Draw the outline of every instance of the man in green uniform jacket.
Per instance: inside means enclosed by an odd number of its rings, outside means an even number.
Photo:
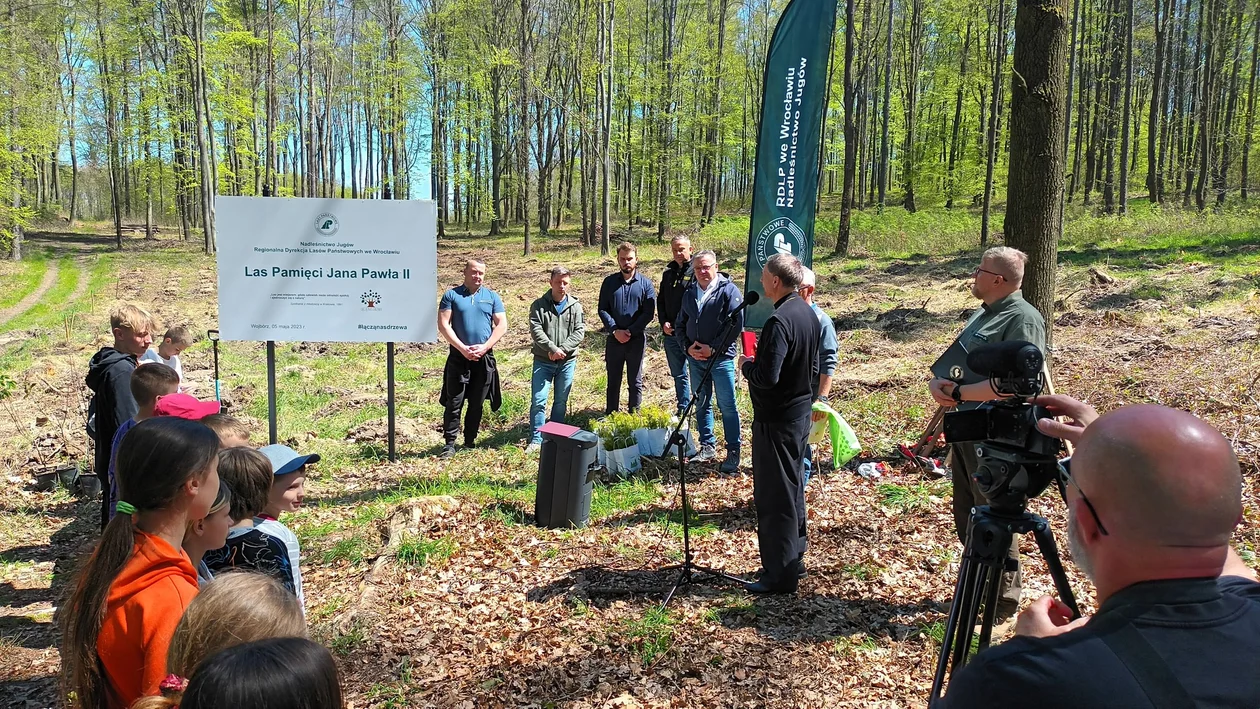
[[[934,377],[929,384],[930,394],[939,405],[960,410],[974,409],[984,402],[1000,398],[987,381],[966,370],[965,354],[985,345],[1006,341],[1026,340],[1045,352],[1045,322],[1040,312],[1023,298],[1020,289],[1028,256],[1021,251],[1008,247],[996,247],[985,251],[980,264],[973,272],[972,294],[983,302],[959,335],[952,350],[960,361],[947,363],[944,369],[957,375],[951,378]],[[956,532],[965,545],[971,507],[988,504],[977,488],[972,476],[978,465],[974,443],[953,444],[951,452],[953,487],[953,509]],[[999,619],[1009,618],[1018,610],[1022,579],[1019,570],[1019,536],[1012,540],[1010,555],[1015,562],[1016,569],[1003,574],[1001,593],[996,611]]]

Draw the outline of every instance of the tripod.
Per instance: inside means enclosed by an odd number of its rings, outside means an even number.
[[[696,405],[700,391],[712,380],[712,369],[718,353],[726,349],[734,313],[730,313],[724,322],[716,346],[700,381],[693,390],[692,395],[667,443],[666,450],[672,447],[676,448],[678,458],[684,551],[683,563],[664,567],[661,571],[678,570],[676,578],[661,605],[662,609],[666,608],[680,587],[694,583],[699,572],[716,578],[743,584],[744,580],[717,570],[694,564],[690,539],[690,511],[686,483],[687,464],[685,454],[687,441],[681,432]]]
[[[1049,524],[1045,519],[1022,508],[1014,511],[1001,510],[986,505],[973,508],[968,527],[968,535],[937,665],[929,703],[934,705],[940,697],[947,669],[950,674],[967,662],[975,632],[976,618],[982,617],[976,652],[984,650],[990,644],[1003,572],[1010,561],[1008,554],[1014,535],[1032,532],[1060,597],[1076,618],[1080,614],[1065,574]]]

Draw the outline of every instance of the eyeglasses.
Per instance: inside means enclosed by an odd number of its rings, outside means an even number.
[[[1058,463],[1058,469],[1061,479],[1072,485],[1077,491],[1092,516],[1100,531],[1104,535],[1110,535],[1101,521],[1095,508],[1068,470],[1062,463]]]
[[[992,275],[1003,279],[1004,280],[1008,280],[1007,277],[1002,274],[994,272],[978,267],[976,267],[971,274],[972,277],[979,273],[984,273]]]

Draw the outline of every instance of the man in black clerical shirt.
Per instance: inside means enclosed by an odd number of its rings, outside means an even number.
[[[1015,638],[980,653],[951,678],[942,706],[975,708],[1260,707],[1260,582],[1228,543],[1242,515],[1242,475],[1230,442],[1208,424],[1186,412],[1151,405],[1127,406],[1100,417],[1089,406],[1065,396],[1045,396],[1035,402],[1075,420],[1069,425],[1046,419],[1037,424],[1042,431],[1078,443],[1067,480],[1068,536],[1072,560],[1094,582],[1098,612],[1090,618],[1071,620],[1063,603],[1045,595],[1018,615]]]
[[[803,264],[791,254],[777,254],[768,260],[760,278],[764,294],[774,302],[775,311],[765,323],[754,360],[740,356],[739,367],[748,384],[753,409],[752,452],[755,503],[758,517],[758,539],[763,572],[759,580],[745,585],[749,593],[795,593],[802,568],[802,558],[806,545],[806,521],[804,505],[803,464],[810,429],[811,405],[817,394],[817,353],[820,336],[820,322],[810,307],[797,293],[803,278]]]

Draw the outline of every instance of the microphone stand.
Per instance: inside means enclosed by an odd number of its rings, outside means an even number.
[[[677,570],[678,574],[660,607],[666,609],[680,587],[690,585],[696,582],[698,574],[705,574],[721,580],[731,581],[743,585],[745,580],[718,570],[695,564],[690,539],[690,508],[686,484],[687,464],[685,454],[687,441],[681,432],[698,400],[700,391],[711,381],[712,369],[717,353],[725,350],[728,345],[727,341],[736,313],[750,303],[746,302],[725,318],[718,340],[719,346],[715,347],[703,374],[667,443],[667,448],[676,447],[679,469],[684,554],[682,563],[663,567],[661,571]]]

